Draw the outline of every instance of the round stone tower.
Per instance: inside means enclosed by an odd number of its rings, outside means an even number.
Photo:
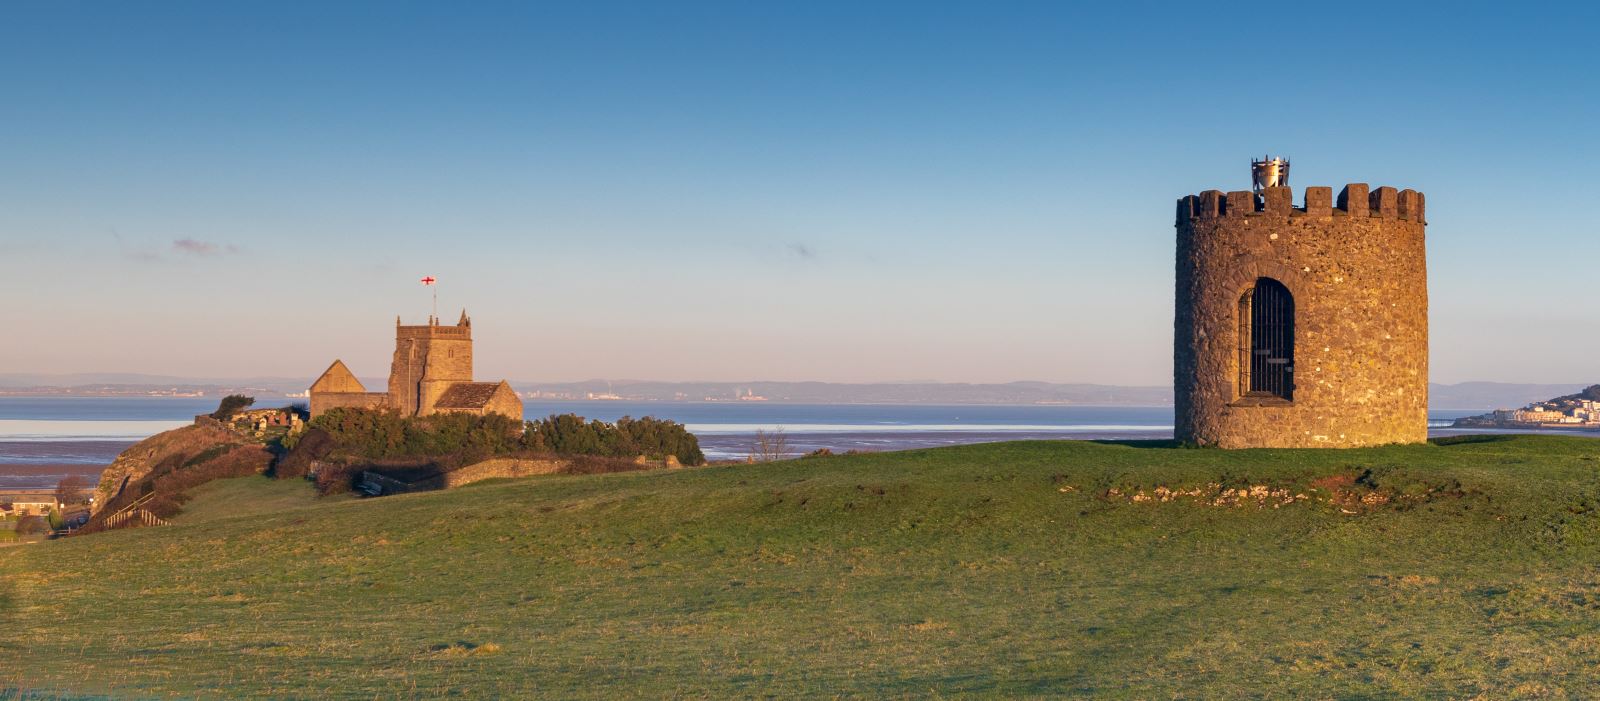
[[[1176,302],[1174,367],[1177,439],[1184,442],[1227,448],[1270,447],[1348,447],[1421,442],[1427,439],[1428,349],[1424,197],[1417,191],[1349,184],[1333,202],[1331,187],[1307,187],[1302,207],[1294,207],[1292,190],[1274,177],[1256,192],[1207,191],[1177,200]]]

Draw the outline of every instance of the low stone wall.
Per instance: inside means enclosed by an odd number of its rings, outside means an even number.
[[[494,458],[447,472],[441,472],[407,482],[372,471],[362,472],[362,480],[380,487],[384,495],[455,488],[485,480],[504,478],[518,478],[561,473],[574,464],[574,460],[566,458]],[[673,455],[662,461],[653,461],[640,456],[633,461],[640,469],[681,468],[680,463]]]
[[[453,488],[480,481],[499,478],[513,478],[553,474],[557,473],[567,466],[568,461],[556,459],[520,459],[496,458],[473,464],[441,475],[442,488]]]

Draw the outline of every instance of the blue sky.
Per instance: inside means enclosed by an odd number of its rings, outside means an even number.
[[[368,377],[386,372],[395,314],[419,322],[429,311],[420,276],[436,275],[447,318],[466,305],[476,319],[480,376],[552,381],[590,378],[1170,382],[1173,199],[1196,191],[1247,187],[1247,158],[1269,151],[1293,157],[1295,187],[1364,182],[1427,192],[1435,381],[1600,382],[1600,240],[1591,206],[1600,190],[1600,61],[1591,47],[1600,12],[1588,5],[1316,6],[1012,3],[102,3],[26,2],[0,7],[0,252],[10,323],[29,332],[0,339],[0,369],[19,372],[121,371],[214,376],[315,375],[337,356]]]

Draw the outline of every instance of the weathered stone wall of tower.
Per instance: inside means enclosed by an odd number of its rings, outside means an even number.
[[[1334,200],[1330,187],[1307,188],[1303,207],[1294,207],[1290,187],[1267,188],[1259,202],[1254,193],[1209,191],[1178,200],[1174,375],[1178,440],[1222,447],[1348,447],[1426,441],[1427,432],[1428,352],[1424,198],[1420,192],[1351,184]],[[1240,392],[1240,299],[1263,276],[1286,285],[1295,302],[1293,401],[1259,401]]]
[[[396,326],[396,347],[389,380],[389,396],[392,405],[408,416],[431,413],[432,404],[450,382],[472,381],[472,349],[471,328],[469,324],[443,326],[430,324],[423,326]]]
[[[335,408],[382,409],[390,405],[390,397],[385,393],[357,392],[337,392],[313,391],[309,394],[309,413],[313,418]]]

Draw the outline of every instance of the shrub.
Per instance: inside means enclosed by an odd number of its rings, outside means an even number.
[[[442,413],[421,417],[402,417],[395,409],[332,408],[315,418],[290,452],[275,464],[274,475],[281,479],[308,476],[312,460],[326,463],[315,476],[318,490],[325,494],[348,491],[363,469],[387,473],[391,468],[415,466],[420,459],[439,473],[498,456],[525,455],[592,456],[617,460],[574,464],[576,472],[610,472],[641,469],[631,459],[641,455],[661,461],[671,455],[682,465],[702,465],[706,461],[695,436],[678,423],[647,417],[638,420],[626,416],[614,424],[587,420],[573,414],[555,415],[528,424],[497,414]]]
[[[615,425],[599,421],[587,421],[573,414],[550,416],[542,420],[530,422],[522,440],[522,445],[530,451],[554,453],[560,455],[592,455],[625,458],[641,455],[660,460],[671,454],[683,465],[700,465],[706,463],[697,438],[682,425],[672,421],[646,417],[639,419],[623,416]]]
[[[330,433],[320,428],[310,428],[300,434],[292,449],[275,463],[272,469],[273,476],[279,479],[303,478],[310,474],[311,462],[326,458],[337,446],[336,441]]]
[[[366,465],[350,464],[328,464],[318,471],[315,478],[315,485],[319,494],[324,495],[338,494],[350,492],[354,488],[356,479],[365,469]]]
[[[48,532],[49,526],[45,517],[34,515],[21,517],[15,528],[17,535],[33,535],[42,534]]]
[[[311,428],[326,431],[343,454],[375,460],[389,458],[467,453],[486,457],[510,453],[520,448],[524,424],[500,414],[480,415],[445,413],[421,417],[401,417],[397,411],[340,408],[325,412],[312,421]]]
[[[238,394],[226,396],[222,399],[217,410],[212,413],[211,417],[220,421],[226,421],[235,413],[252,405],[255,401],[253,397]]]

